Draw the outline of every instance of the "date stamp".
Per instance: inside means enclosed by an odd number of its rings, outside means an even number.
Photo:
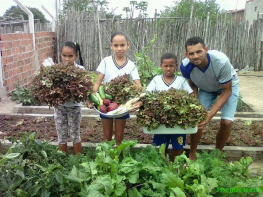
[[[217,193],[252,193],[254,192],[261,193],[263,192],[263,188],[217,188]]]

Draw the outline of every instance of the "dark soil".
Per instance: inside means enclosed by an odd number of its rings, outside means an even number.
[[[4,139],[6,137],[14,137],[18,139],[21,135],[21,133],[26,133],[34,131],[38,131],[37,137],[38,139],[50,141],[57,141],[57,135],[53,118],[39,117],[38,118],[27,116],[20,117],[8,115],[0,115],[0,139]],[[226,145],[231,146],[236,146],[263,147],[263,121],[251,121],[253,122],[236,120],[234,122],[231,134]],[[103,135],[101,121],[98,119],[92,118],[87,118],[83,117],[81,124],[81,134],[82,142],[101,142]],[[152,141],[152,135],[144,134],[141,128],[137,126],[136,119],[128,119],[126,127],[124,133],[124,140],[138,140],[138,143],[145,144],[150,144]],[[204,128],[203,135],[201,139],[199,144],[208,145],[214,145],[216,133],[219,127],[219,121],[212,121]],[[189,144],[189,139],[186,143]]]

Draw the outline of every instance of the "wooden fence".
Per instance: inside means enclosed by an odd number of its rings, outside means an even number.
[[[128,36],[130,43],[130,48],[127,54],[131,59],[135,58],[134,54],[142,51],[144,46],[148,46],[156,33],[158,39],[153,45],[151,53],[147,54],[150,58],[158,67],[161,54],[168,52],[173,52],[178,56],[179,62],[184,58],[184,44],[187,38],[195,35],[203,37],[209,49],[215,49],[223,52],[229,57],[231,62],[236,69],[241,69],[247,66],[252,67],[256,70],[263,70],[262,61],[262,34],[263,24],[261,19],[256,20],[250,28],[247,23],[236,23],[224,16],[218,17],[216,24],[212,27],[210,20],[202,21],[196,18],[160,18],[108,20],[96,17],[96,15],[90,15],[87,13],[72,10],[63,21],[58,22],[57,41],[58,54],[59,56],[61,46],[64,41],[69,40],[77,42],[81,45],[81,49],[85,66],[89,70],[95,70],[102,58],[111,54],[110,45],[110,37],[112,33],[118,30],[123,32]]]

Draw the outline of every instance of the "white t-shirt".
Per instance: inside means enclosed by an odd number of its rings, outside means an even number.
[[[166,91],[170,89],[170,88],[181,89],[186,90],[190,95],[193,91],[188,83],[187,79],[181,76],[175,76],[174,80],[169,83],[166,82],[163,75],[158,75],[154,77],[149,84],[146,89],[146,91],[150,92],[153,91]]]
[[[67,102],[66,102],[61,106],[69,107],[78,106],[82,106],[82,104],[80,103],[75,102],[77,101],[72,100]],[[75,63],[74,64],[75,66],[83,70],[84,70],[86,69],[82,66]]]
[[[126,61],[123,66],[120,67],[115,60],[114,56],[107,56],[109,57],[105,57],[100,63],[96,71],[97,71],[105,75],[104,78],[104,83],[108,83],[109,82],[113,79],[119,76],[124,76],[122,75],[128,74],[131,76],[132,80],[135,80],[140,79],[139,74],[137,68],[133,62],[127,58]]]

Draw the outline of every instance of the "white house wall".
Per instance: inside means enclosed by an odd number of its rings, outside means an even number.
[[[255,1],[246,2],[245,9],[245,17],[244,15],[245,20],[249,22],[249,25],[252,25],[254,20],[258,20],[257,19],[259,13],[259,18],[262,18],[263,20],[263,0],[253,0]],[[263,34],[261,40],[263,41]]]

